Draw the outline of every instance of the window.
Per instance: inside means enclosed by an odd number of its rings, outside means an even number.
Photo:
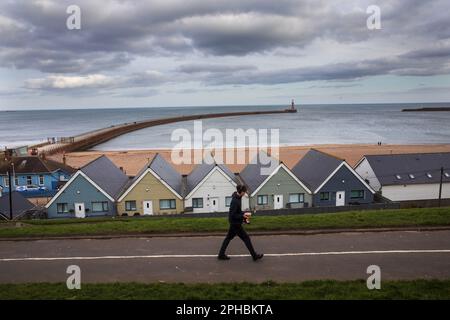
[[[26,180],[27,178],[27,185],[32,185],[32,176],[27,176]]]
[[[160,200],[160,209],[164,210],[165,209],[176,209],[176,203],[175,199],[169,199],[165,200]]]
[[[192,204],[193,208],[203,208],[203,198],[193,198],[192,200]]]
[[[60,214],[64,214],[69,212],[68,205],[68,203],[57,203],[57,213]]]
[[[257,200],[257,204],[260,205],[267,205],[268,203],[268,195],[258,195]]]
[[[228,196],[230,197],[226,197],[225,200],[225,205],[226,207],[230,207],[232,199],[232,197]]]
[[[289,203],[300,203],[304,202],[304,194],[303,194],[297,193],[299,194],[290,194],[289,197]]]
[[[9,186],[9,178],[10,177],[6,176],[4,178],[4,186],[7,187]]]
[[[330,193],[328,192],[321,192],[320,195],[320,200],[323,201],[328,201],[330,198]]]
[[[126,201],[125,204],[125,210],[128,211],[135,211],[136,209],[136,201]]]
[[[92,202],[92,211],[95,212],[107,212],[108,210],[108,202]]]
[[[16,176],[14,180],[15,186],[19,186],[19,178]]]
[[[401,175],[398,175],[397,173],[396,177],[399,181],[400,180],[402,179]]]
[[[411,179],[415,179],[415,176],[413,174],[409,174],[409,178]]]
[[[352,190],[351,193],[351,199],[364,199],[365,194],[364,190]]]
[[[431,179],[432,178],[432,174],[430,173],[425,174],[427,175],[427,177]]]
[[[444,174],[446,178],[449,178],[450,176],[450,174],[447,172],[444,173]]]
[[[44,175],[39,175],[39,185],[44,185]]]

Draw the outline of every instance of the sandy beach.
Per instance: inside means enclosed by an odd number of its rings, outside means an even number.
[[[410,145],[385,145],[361,144],[341,145],[331,144],[329,145],[299,146],[288,146],[280,148],[280,159],[290,168],[298,162],[310,148],[314,148],[346,160],[350,165],[354,166],[364,155],[414,153],[450,152],[450,144],[432,144]],[[116,165],[123,168],[128,175],[135,175],[157,152],[169,161],[171,161],[171,150],[167,149],[155,149],[153,150],[113,151],[93,151],[75,152],[66,154],[66,163],[76,168],[80,167],[100,156],[104,154],[110,158]],[[195,165],[192,164],[173,165],[181,174],[188,174]],[[239,172],[246,164],[230,164],[229,167],[234,172]],[[51,158],[62,162],[62,155],[55,155]],[[246,158],[248,162],[248,154],[249,150],[237,149],[240,152],[246,152]]]

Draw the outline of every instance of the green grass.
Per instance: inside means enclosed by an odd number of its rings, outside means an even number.
[[[450,299],[450,280],[424,280],[402,281],[382,281],[381,290],[368,290],[364,280],[350,281],[326,281],[311,281],[299,283],[287,283],[281,284],[270,282],[258,284],[244,283],[210,284],[140,284],[136,283],[96,284],[82,284],[81,290],[68,290],[64,283],[54,284],[45,283],[27,284],[0,284],[0,300],[17,299],[84,299],[144,299],[161,300],[172,299],[176,300],[181,299],[193,300],[200,299],[211,299],[222,300],[231,299],[260,300],[275,300],[279,299],[290,300],[320,299],[321,300],[344,299]]]
[[[223,232],[227,230],[228,226],[227,218],[181,218],[168,217],[146,218],[117,218],[72,219],[50,220],[33,220],[24,222],[24,226],[9,226],[3,223],[0,229],[0,238],[21,237],[63,236],[90,235],[141,234],[198,232]],[[401,227],[446,226],[450,226],[450,207],[444,208],[430,208],[364,211],[354,211],[338,213],[273,216],[254,216],[251,225],[246,226],[246,230],[253,231],[310,230],[317,229],[360,228]]]

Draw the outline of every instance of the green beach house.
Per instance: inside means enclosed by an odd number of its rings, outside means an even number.
[[[299,208],[311,206],[312,198],[312,194],[308,187],[297,178],[284,163],[264,153],[260,152],[255,159],[243,169],[239,176],[243,184],[247,186],[250,199],[250,208],[258,210],[275,210],[289,208]],[[272,166],[272,170],[267,163],[277,164]]]

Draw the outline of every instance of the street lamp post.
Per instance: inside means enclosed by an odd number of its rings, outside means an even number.
[[[7,163],[8,168],[7,172],[8,176],[9,199],[9,208],[10,220],[13,220],[13,206],[12,191],[13,193],[12,186],[12,176],[11,172],[12,162],[12,150],[8,149],[5,149],[5,160]]]
[[[13,220],[13,209],[12,192],[12,180],[11,169],[11,165],[9,162],[8,167],[8,171],[9,189],[9,198],[10,216],[10,220]]]

